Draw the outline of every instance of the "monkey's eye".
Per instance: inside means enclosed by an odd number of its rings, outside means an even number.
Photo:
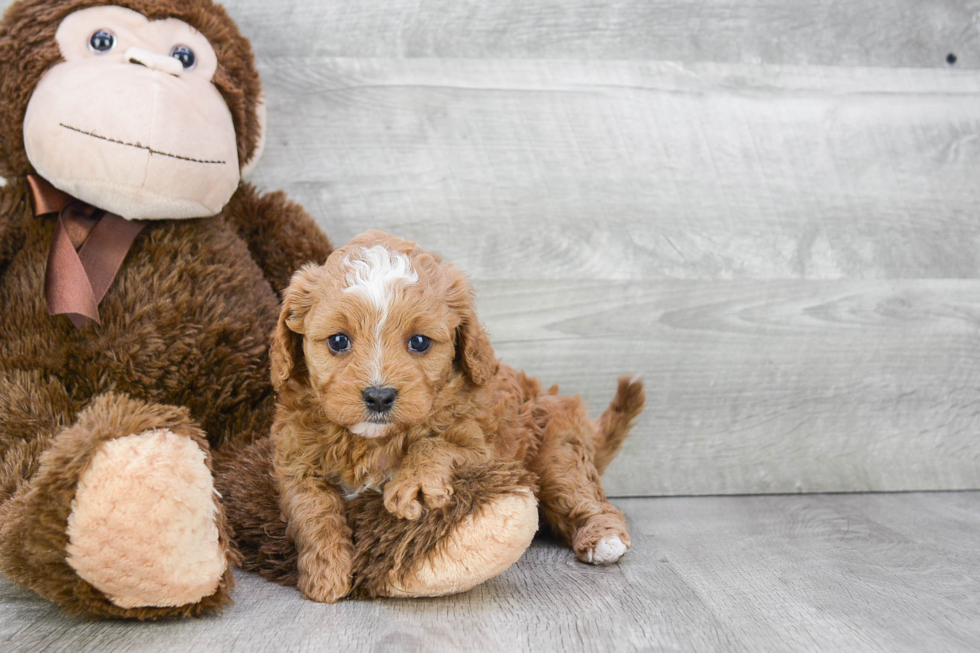
[[[408,350],[419,353],[423,353],[431,347],[432,343],[431,338],[419,334],[411,337],[408,342]]]
[[[196,58],[192,49],[184,45],[177,45],[172,48],[170,55],[180,61],[185,70],[190,70],[194,68],[196,64]]]
[[[91,36],[88,45],[90,51],[99,54],[105,53],[111,50],[114,46],[116,42],[116,37],[111,31],[104,29],[100,29]]]
[[[336,334],[331,336],[327,339],[327,343],[330,350],[336,353],[345,352],[351,348],[351,342],[349,337],[343,334]]]

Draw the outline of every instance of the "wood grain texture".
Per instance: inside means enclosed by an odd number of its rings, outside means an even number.
[[[117,653],[208,651],[351,651],[692,651],[758,652],[850,651],[975,651],[980,645],[980,575],[980,552],[975,545],[980,532],[980,494],[837,495],[617,500],[631,522],[634,547],[618,566],[595,568],[577,562],[571,552],[540,538],[517,564],[501,576],[464,595],[440,599],[316,604],[301,599],[295,590],[278,587],[249,574],[239,574],[234,605],[218,618],[162,623],[86,622],[63,617],[49,604],[0,580],[0,648],[8,653],[55,651]]]
[[[263,55],[321,55],[364,58],[379,57],[654,60],[899,67],[945,67],[948,52],[958,54],[957,67],[980,67],[980,44],[976,27],[980,4],[974,0],[867,0],[863,1],[751,0],[503,0],[488,2],[473,0],[365,0],[355,3],[336,2],[225,0],[227,6]]]
[[[976,443],[977,333],[980,195],[974,187],[977,77],[972,73],[643,64],[487,61],[311,61],[298,62],[294,71],[316,69],[319,77],[271,73],[270,93],[292,99],[279,115],[303,136],[277,150],[301,155],[301,176],[282,174],[290,163],[266,159],[261,178],[305,202],[340,243],[369,224],[412,238],[456,262],[476,278],[482,315],[504,360],[586,397],[598,414],[621,373],[641,372],[651,386],[648,414],[604,481],[611,495],[647,495],[980,488],[980,448]],[[299,86],[326,88],[316,102],[302,103]],[[339,117],[345,129],[331,131],[327,123]]]
[[[455,261],[477,279],[604,278],[608,279],[955,278],[980,276],[980,253],[976,217],[980,210],[974,172],[980,164],[980,74],[969,72],[823,68],[783,68],[619,62],[420,60],[343,60],[317,58],[264,60],[262,70],[269,96],[270,145],[255,180],[271,188],[282,188],[307,207],[339,243],[368,228],[381,228],[415,240]]]
[[[648,404],[637,428],[603,478],[611,496],[807,492],[977,488],[980,465],[978,394],[980,383],[980,280],[886,281],[706,281],[660,280],[647,282],[571,281],[560,282],[490,281],[477,283],[478,306],[500,357],[571,394],[582,393],[597,417],[611,397],[618,374],[641,373],[647,385]]]
[[[956,53],[958,68],[980,68],[980,33],[977,29],[980,4],[977,0],[829,0],[814,2],[807,0],[533,0],[362,0],[356,3],[319,0],[226,0],[222,1],[262,57],[320,55],[357,58],[469,58],[651,60],[769,64],[945,68],[948,53]],[[0,11],[13,1],[0,0]]]

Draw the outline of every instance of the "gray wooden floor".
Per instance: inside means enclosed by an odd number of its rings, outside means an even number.
[[[933,494],[823,495],[623,499],[616,502],[630,517],[635,547],[618,567],[596,568],[577,563],[568,551],[542,539],[507,573],[465,595],[433,600],[347,602],[331,606],[302,601],[296,591],[275,586],[253,575],[240,573],[235,605],[217,618],[161,624],[86,622],[63,617],[50,605],[0,579],[0,651],[126,652],[247,651],[736,651],[978,651],[980,642],[980,492]]]

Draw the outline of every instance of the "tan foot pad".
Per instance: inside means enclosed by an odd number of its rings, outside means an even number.
[[[464,592],[500,574],[520,558],[531,542],[538,526],[537,502],[530,490],[522,493],[506,496],[487,504],[480,512],[465,519],[433,557],[426,559],[414,573],[408,575],[403,584],[391,582],[388,589],[388,597],[424,597],[441,596]]]
[[[101,591],[116,605],[124,608],[180,606],[195,602],[214,593],[227,564],[215,522],[214,486],[204,452],[191,440],[166,430],[154,430],[108,441],[94,457],[90,467],[81,477],[68,521],[68,562],[82,578]]]

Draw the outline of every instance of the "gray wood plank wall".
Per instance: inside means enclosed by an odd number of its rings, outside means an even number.
[[[309,209],[338,244],[371,227],[415,239],[471,272],[483,314],[500,356],[602,410],[620,373],[642,372],[649,385],[649,408],[634,436],[604,478],[609,493],[616,496],[980,488],[980,189],[980,2],[973,0],[766,1],[762,0],[569,0],[433,1],[237,0],[225,3],[255,47],[269,100],[269,144],[254,181],[269,189],[282,188]]]

